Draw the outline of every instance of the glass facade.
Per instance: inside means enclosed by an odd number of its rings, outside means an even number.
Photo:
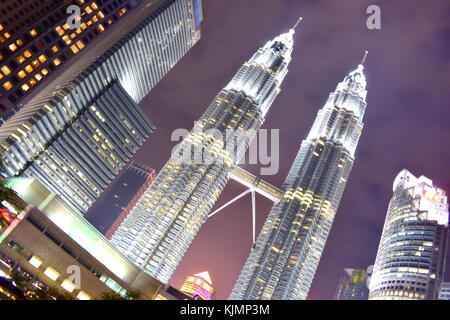
[[[359,65],[357,69],[351,72],[330,95],[324,107],[319,111],[309,135],[303,142],[282,188],[284,195],[281,201],[274,205],[231,293],[230,299],[237,300],[294,300],[306,298],[313,279],[354,161],[354,155],[363,125],[362,121],[366,106],[366,83],[363,66]]]
[[[44,3],[40,0],[3,0],[0,11],[0,117],[6,118],[12,115],[13,111],[18,109],[23,99],[38,87],[45,83],[50,76],[60,69],[78,53],[87,49],[104,32],[117,22],[123,19],[144,0],[102,0],[98,1],[86,0],[67,1],[55,0],[49,0]],[[80,8],[81,18],[79,29],[70,28],[68,22],[70,16],[66,11],[68,6],[74,4]]]
[[[417,178],[405,169],[396,176],[393,187],[393,196],[390,202],[376,258],[373,275],[370,284],[370,300],[434,300],[438,298],[443,279],[448,238],[448,204],[445,192],[435,186],[431,180],[423,176]]]
[[[137,10],[119,24],[121,28],[103,38],[79,60],[68,67],[67,71],[42,90],[0,128],[0,152],[7,176],[19,176],[36,177],[50,190],[59,195],[74,212],[83,215],[154,130],[154,127],[137,105],[152,88],[199,39],[191,0],[168,0]]]
[[[232,80],[218,95],[188,135],[173,153],[170,159],[160,172],[154,182],[146,191],[110,239],[129,258],[151,275],[166,284],[194,238],[207,218],[209,212],[228,181],[231,168],[238,163],[253,138],[265,119],[266,114],[280,90],[280,86],[288,71],[287,67],[291,59],[294,30],[283,34],[270,41],[242,66]]]

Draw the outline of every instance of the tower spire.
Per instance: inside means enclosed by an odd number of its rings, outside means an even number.
[[[303,19],[304,18],[300,17],[299,18],[295,24],[290,30],[291,32],[295,32],[295,30],[299,24]]]
[[[361,65],[365,65],[364,64],[367,58],[368,54],[368,50],[366,50],[362,61],[361,64]]]

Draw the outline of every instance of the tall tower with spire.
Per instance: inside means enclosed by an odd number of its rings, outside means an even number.
[[[173,153],[170,159],[160,172],[154,182],[141,197],[122,224],[112,236],[111,241],[128,257],[148,273],[162,282],[167,282],[202,225],[206,221],[209,212],[228,181],[230,169],[239,162],[257,131],[264,122],[266,114],[280,91],[280,87],[288,71],[294,44],[293,36],[295,32],[293,27],[289,32],[279,35],[257,51],[250,60],[243,65],[228,85],[219,93],[188,135]]]
[[[319,111],[311,130],[303,142],[283,186],[284,195],[281,201],[274,205],[232,291],[230,299],[258,300],[271,299],[275,300],[302,299],[306,298],[314,276],[354,161],[354,155],[363,126],[362,120],[366,107],[366,82],[364,72],[363,62],[344,79],[330,95],[324,107]]]

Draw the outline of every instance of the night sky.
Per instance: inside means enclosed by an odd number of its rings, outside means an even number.
[[[283,84],[281,92],[268,114],[263,128],[280,128],[280,169],[278,175],[261,177],[276,186],[281,186],[300,145],[301,140],[305,138],[319,109],[336,86],[361,60],[365,50],[370,50],[365,69],[368,83],[368,106],[354,166],[309,295],[309,299],[332,299],[344,268],[365,268],[374,262],[394,178],[401,169],[406,168],[417,176],[424,175],[434,180],[438,186],[450,192],[449,104],[450,64],[448,52],[450,44],[450,2],[446,0],[425,1],[421,0],[370,1],[340,0],[203,0],[205,20],[202,25],[202,39],[160,83],[140,105],[158,128],[134,159],[159,171],[168,159],[175,142],[169,141],[172,130],[179,128],[191,129],[194,120],[198,119],[217,94],[228,82],[244,61],[251,57],[256,50],[277,34],[288,31],[300,15],[304,18],[295,36],[296,42],[289,73]],[[178,288],[186,276],[206,270],[210,272],[219,300],[227,298],[249,252],[251,245],[251,197],[246,196],[207,222],[192,244],[171,281]],[[382,11],[382,30],[369,30],[366,26],[366,8],[372,4],[378,4]],[[257,219],[259,231],[271,207],[270,200],[257,196]],[[227,186],[216,206],[224,203],[246,189],[232,180]],[[259,176],[259,166],[253,165],[244,167]]]

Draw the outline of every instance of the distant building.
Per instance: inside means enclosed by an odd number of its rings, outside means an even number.
[[[369,295],[368,282],[368,274],[366,270],[360,269],[345,269],[346,276],[341,278],[335,296],[335,300],[367,300]]]
[[[212,281],[208,272],[199,273],[192,276],[187,277],[185,281],[179,291],[188,296],[193,298],[195,300],[213,300],[215,296],[215,292],[212,286]]]
[[[443,281],[448,240],[449,208],[445,192],[434,185],[433,181],[423,176],[416,177],[404,168],[396,177],[393,184],[393,195],[390,202],[377,254],[372,277],[370,283],[370,300],[434,300],[438,299]]]
[[[441,287],[441,288],[439,296],[439,300],[450,300],[450,282],[444,282]]]
[[[0,235],[0,275],[6,276],[16,270],[29,277],[33,283],[55,288],[81,300],[97,298],[101,293],[113,291],[121,295],[131,290],[142,292],[144,299],[153,299],[165,285],[151,277],[139,269],[111,245],[109,241],[84,218],[74,214],[64,206],[59,197],[45,189],[37,179],[31,178],[12,178],[7,180],[6,184],[18,193],[27,208],[17,215],[11,215],[13,219]],[[71,277],[75,269],[79,270],[80,287]]]
[[[126,215],[124,211],[129,207],[129,203],[140,194],[139,190],[150,185],[154,180],[156,173],[154,169],[133,161],[127,167],[110,189],[106,191],[98,201],[91,208],[85,215],[86,219],[94,225],[98,230],[107,235],[117,228],[116,224],[119,225]]]

